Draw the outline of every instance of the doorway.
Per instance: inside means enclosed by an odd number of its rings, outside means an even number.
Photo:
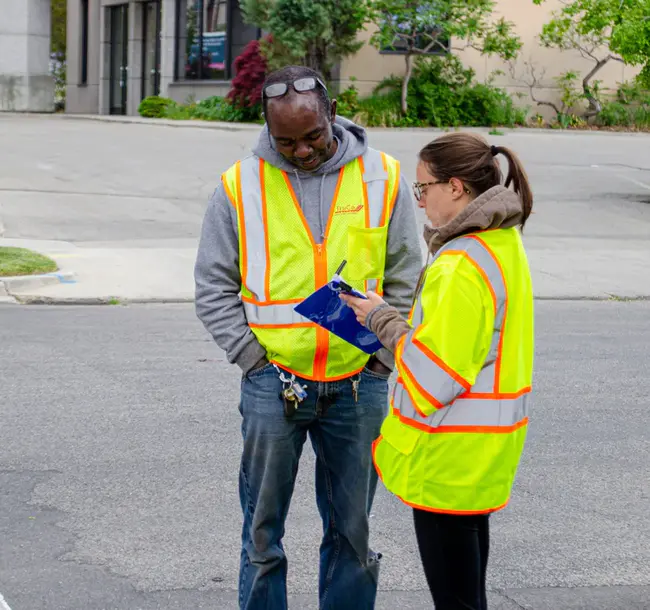
[[[125,115],[127,111],[128,62],[128,5],[117,5],[109,8],[110,14],[110,101],[109,109],[110,114]]]
[[[142,75],[142,100],[146,97],[159,95],[160,91],[160,67],[161,45],[161,4],[160,0],[149,0],[143,4],[143,36],[142,59],[143,72]]]

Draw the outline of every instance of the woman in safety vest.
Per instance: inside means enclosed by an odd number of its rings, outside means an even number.
[[[368,300],[342,295],[362,323],[376,334],[384,345],[395,353],[398,374],[390,405],[390,412],[373,447],[374,464],[386,487],[414,510],[416,536],[429,587],[437,610],[486,610],[486,572],[489,544],[488,516],[507,504],[525,441],[532,379],[534,342],[532,289],[529,268],[520,233],[530,214],[533,200],[528,178],[517,156],[505,147],[489,145],[483,137],[468,133],[452,133],[441,136],[420,150],[414,194],[432,225],[424,230],[432,261],[423,271],[408,322],[374,293],[367,293]],[[505,156],[510,167],[504,183],[496,156]]]

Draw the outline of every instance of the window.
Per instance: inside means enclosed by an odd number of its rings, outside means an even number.
[[[88,40],[89,18],[89,0],[81,0],[80,7],[81,32],[80,51],[80,84],[84,85],[87,84],[88,74]]]
[[[201,80],[225,80],[229,77],[228,58],[228,33],[227,29],[228,17],[228,0],[177,0],[176,11],[176,52],[175,73],[176,79]]]
[[[429,3],[415,4],[400,17],[389,14],[385,16],[383,30],[393,36],[392,42],[381,49],[382,53],[406,54],[411,49],[433,55],[445,54],[450,50],[449,37],[438,24],[444,16],[433,11]]]

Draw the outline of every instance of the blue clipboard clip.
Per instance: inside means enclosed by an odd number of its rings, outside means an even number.
[[[382,346],[376,335],[370,331],[357,321],[354,311],[339,298],[340,293],[350,294],[359,298],[368,299],[365,295],[351,287],[340,275],[347,262],[344,259],[329,283],[319,289],[295,307],[295,311],[312,322],[317,324],[366,353],[373,354],[379,350]]]

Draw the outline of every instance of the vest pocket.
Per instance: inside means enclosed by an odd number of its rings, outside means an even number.
[[[357,282],[374,279],[379,280],[383,279],[385,269],[386,247],[388,227],[371,228],[349,227],[348,232],[348,248],[347,265],[343,273],[344,277],[351,282]]]
[[[402,423],[397,416],[391,414],[384,422],[381,429],[381,435],[386,442],[403,455],[410,455],[416,446],[421,435],[421,432]]]

